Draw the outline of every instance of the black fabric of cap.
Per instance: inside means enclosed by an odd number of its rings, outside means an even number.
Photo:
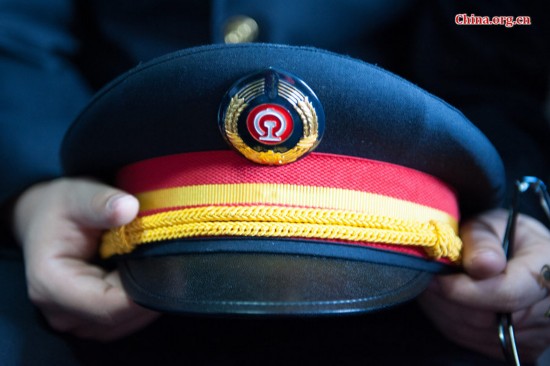
[[[504,174],[501,160],[490,142],[456,109],[412,84],[384,70],[364,62],[317,49],[265,44],[213,45],[179,51],[140,65],[115,80],[100,91],[77,119],[66,135],[62,148],[62,159],[67,175],[94,176],[111,183],[117,170],[126,165],[151,158],[188,152],[230,149],[219,131],[217,118],[220,102],[233,83],[247,75],[271,67],[289,72],[305,81],[317,95],[324,108],[326,123],[324,136],[316,151],[355,156],[398,164],[431,174],[447,183],[457,191],[462,215],[469,215],[499,205],[504,191]],[[440,272],[443,267],[421,259],[355,246],[287,240],[236,238],[232,239],[179,240],[147,245],[126,256],[119,256],[121,274],[127,291],[138,303],[157,309],[175,312],[269,314],[320,314],[365,311],[383,308],[413,298],[426,287],[431,272]]]

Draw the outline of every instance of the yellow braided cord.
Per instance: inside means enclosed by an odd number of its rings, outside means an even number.
[[[138,218],[129,224],[110,231],[104,235],[100,254],[105,258],[117,254],[131,253],[138,245],[152,242],[182,238],[230,236],[297,238],[320,239],[413,246],[422,247],[429,256],[434,259],[447,258],[454,262],[459,262],[462,243],[452,226],[447,222],[432,220],[421,222],[360,213],[334,210],[265,206],[206,206],[165,212]]]

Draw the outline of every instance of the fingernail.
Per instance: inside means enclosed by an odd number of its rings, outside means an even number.
[[[499,253],[495,251],[490,249],[484,248],[485,249],[480,249],[476,251],[472,258],[473,263],[474,262],[481,262],[485,264],[489,263],[493,263],[497,261],[500,261],[501,257]]]
[[[486,248],[480,248],[472,256],[468,263],[464,262],[464,266],[467,273],[476,278],[484,278],[496,275],[504,270],[506,265],[506,261],[504,255],[494,250]]]
[[[106,206],[107,210],[111,211],[111,212],[116,210],[119,206],[124,204],[124,202],[129,200],[133,198],[127,194],[121,193],[117,193],[110,197],[107,202]]]

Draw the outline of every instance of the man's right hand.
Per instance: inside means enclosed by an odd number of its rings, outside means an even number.
[[[100,183],[83,179],[60,179],[45,183],[41,183],[30,188],[19,197],[14,208],[14,230],[24,252],[28,290],[31,301],[38,306],[54,330],[70,333],[80,337],[106,341],[123,337],[147,325],[160,315],[137,305],[124,293],[117,270],[109,273],[101,267],[88,263],[96,256],[101,235],[104,230],[129,223],[137,215],[139,204],[133,196]]]

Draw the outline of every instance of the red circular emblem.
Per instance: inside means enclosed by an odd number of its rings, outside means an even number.
[[[247,128],[252,137],[260,143],[268,145],[276,145],[281,143],[288,139],[292,133],[294,125],[293,120],[288,110],[279,105],[266,103],[259,105],[252,109],[247,118]]]

